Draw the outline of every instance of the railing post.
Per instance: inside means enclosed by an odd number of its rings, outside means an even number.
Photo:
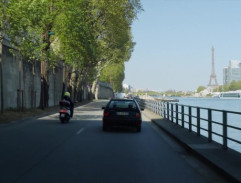
[[[212,140],[212,110],[210,109],[208,109],[208,141],[211,142]]]
[[[159,103],[155,102],[155,111],[157,115],[158,113],[158,104]]]
[[[163,101],[163,106],[162,104],[163,109],[163,113],[165,120],[166,118],[166,106],[164,102]]]
[[[176,102],[176,123],[178,126],[178,104]]]
[[[198,106],[197,111],[197,135],[200,136],[200,109]]]
[[[189,132],[193,131],[192,130],[192,113],[191,106],[187,107],[189,108]]]
[[[158,102],[156,102],[156,112],[158,115]]]
[[[182,112],[182,126],[184,129],[184,108],[183,104],[181,108]]]
[[[161,104],[163,103],[159,102],[158,103],[158,107],[159,115],[162,116]]]
[[[227,112],[225,111],[223,111],[223,149],[227,149]]]
[[[171,104],[171,120],[173,123],[173,104]]]
[[[158,104],[158,102],[156,102],[156,113],[159,114],[159,110],[157,109],[159,109]]]
[[[167,101],[167,118],[169,121],[169,103]]]
[[[158,107],[159,115],[162,116],[161,104],[163,103],[159,102],[158,103]]]
[[[160,102],[160,111],[161,117],[162,115],[165,119],[163,112],[163,102]]]

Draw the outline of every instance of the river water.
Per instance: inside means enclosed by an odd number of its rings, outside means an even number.
[[[231,99],[209,98],[176,98],[179,100],[178,104],[208,108],[215,109],[230,111],[241,112],[241,99]],[[241,128],[241,115],[235,114],[228,114],[227,119],[228,117],[227,121],[228,125],[230,125]],[[241,130],[231,129],[228,128],[228,137],[230,137],[239,141],[241,141]],[[241,144],[228,140],[228,147],[233,149],[239,152],[241,152]],[[212,115],[212,120],[218,122],[222,123],[222,112],[213,112]],[[213,131],[218,132],[216,133],[222,134],[222,126],[213,124],[212,127]],[[222,144],[222,138],[218,136],[214,135],[213,136],[213,140],[218,142]],[[201,117],[206,116],[203,118],[207,118],[207,111],[201,110]],[[208,123],[201,120],[201,127],[207,128],[207,124]],[[201,131],[201,135],[207,136],[207,132],[203,131]],[[195,111],[193,108],[192,114],[195,115]],[[185,113],[189,113],[187,111],[188,109],[186,107],[185,112]],[[186,115],[185,120],[187,120],[188,122],[188,120]]]

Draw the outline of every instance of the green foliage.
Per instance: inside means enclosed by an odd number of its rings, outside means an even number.
[[[219,86],[219,88],[214,90],[214,92],[219,92],[217,91],[222,92],[233,91],[237,90],[241,90],[241,81],[233,81],[228,85],[223,85]]]
[[[3,39],[4,35],[4,34],[8,26],[8,17],[9,17],[7,13],[6,13],[8,8],[8,4],[6,0],[1,0],[0,3],[0,13],[1,11],[0,16],[0,44]]]
[[[175,97],[188,96],[192,96],[193,94],[193,92],[186,92],[171,90],[170,90],[163,92],[147,91],[142,91],[134,92],[131,94],[136,95],[147,95],[145,94],[152,96],[160,96]]]
[[[152,91],[148,91],[142,90],[144,91],[139,90],[138,92],[132,92],[133,95],[144,95],[155,96],[159,96],[163,94],[164,93]]]
[[[199,86],[197,89],[197,93],[198,93],[206,89],[207,88],[203,86]]]
[[[31,60],[52,61],[57,58],[53,53],[50,46],[51,42],[50,36],[53,36],[48,34],[52,29],[54,27],[56,18],[58,14],[61,10],[63,5],[61,1],[56,1],[52,0],[48,1],[44,0],[35,1],[29,0],[10,0],[8,10],[9,18],[9,29],[7,33],[11,39],[11,43],[14,47],[20,51],[23,56],[28,58]]]
[[[101,75],[100,80],[108,83],[112,84],[113,87],[115,92],[122,92],[123,88],[122,87],[122,83],[124,79],[124,63],[113,63],[115,64],[111,64],[104,69],[103,70],[101,73]]]
[[[54,66],[56,62],[63,60],[68,65],[75,68],[79,76],[92,81],[101,75],[102,79],[111,83],[114,87],[116,91],[121,91],[124,78],[124,62],[129,60],[135,44],[132,40],[131,25],[134,19],[137,18],[137,14],[142,10],[140,0],[120,0],[116,1],[110,0],[74,0],[70,1],[60,0],[12,0],[4,6],[0,6],[0,10],[4,10],[9,26],[7,33],[11,40],[11,44],[20,51],[22,55],[30,60],[48,61],[50,66]],[[0,15],[1,20],[4,19]],[[48,34],[51,32],[55,34]],[[1,28],[3,23],[1,22]]]
[[[229,85],[224,85],[219,87],[220,91],[227,92],[225,91],[229,91]]]
[[[214,96],[210,93],[206,95],[206,97],[210,97]]]
[[[241,89],[241,81],[232,81],[229,86],[229,90],[232,91],[238,90]]]

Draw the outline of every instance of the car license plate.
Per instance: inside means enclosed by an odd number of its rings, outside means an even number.
[[[61,114],[61,117],[65,117],[65,114]]]
[[[127,112],[116,112],[117,115],[124,115],[125,116],[130,114]]]

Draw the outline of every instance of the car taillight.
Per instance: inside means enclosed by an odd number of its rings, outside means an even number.
[[[141,117],[140,113],[136,113],[136,117],[139,118]]]
[[[109,116],[110,113],[107,111],[105,111],[104,114],[105,117]]]
[[[67,113],[67,109],[65,110],[61,109],[60,112],[61,113]]]

